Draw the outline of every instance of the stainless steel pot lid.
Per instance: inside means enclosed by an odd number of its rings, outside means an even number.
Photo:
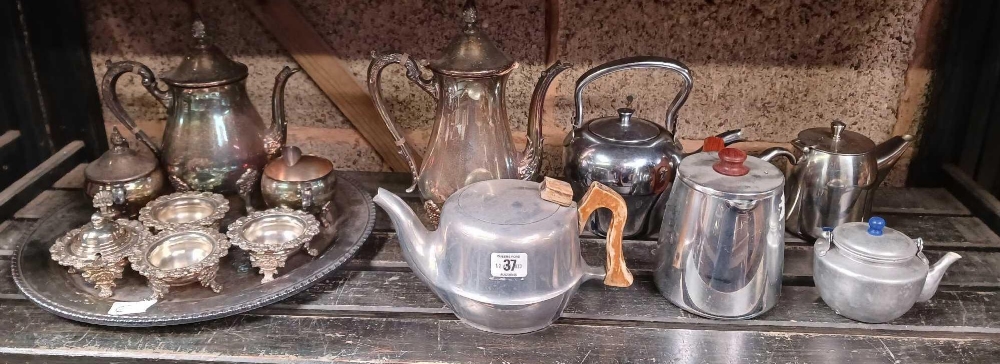
[[[620,108],[618,111],[619,117],[610,117],[598,119],[590,122],[588,128],[590,132],[603,139],[617,142],[630,143],[643,142],[655,138],[660,135],[663,130],[657,125],[647,120],[632,116],[635,111],[630,108]]]
[[[875,147],[875,143],[867,137],[857,132],[846,130],[846,124],[839,121],[833,121],[830,128],[813,128],[804,130],[799,133],[797,138],[793,143],[802,147],[808,147],[824,152],[836,154],[863,154],[871,152]]]
[[[752,156],[748,156],[743,152],[734,148],[726,148],[719,152],[702,152],[684,158],[678,170],[678,177],[693,189],[726,199],[734,198],[745,199],[755,199],[769,197],[782,190],[784,183],[784,177],[781,171],[771,163]],[[735,170],[723,173],[717,170],[716,165],[720,163]],[[720,159],[720,154],[729,160]]]
[[[557,204],[543,200],[539,195],[539,183],[519,180],[503,179],[478,182],[468,186],[459,191],[458,202],[459,211],[465,215],[490,224],[503,225],[525,225],[544,220],[550,217],[563,207]]]
[[[913,240],[896,230],[886,227],[885,219],[875,216],[870,218],[868,222],[854,222],[842,224],[834,229],[832,238],[834,245],[864,258],[882,261],[899,261],[912,259],[918,252],[920,248]]]

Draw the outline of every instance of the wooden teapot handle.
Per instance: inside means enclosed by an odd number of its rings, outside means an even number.
[[[622,245],[623,231],[627,217],[627,207],[623,198],[616,192],[610,188],[597,182],[593,182],[579,203],[578,211],[580,228],[582,232],[593,211],[599,208],[609,208],[612,212],[612,220],[608,228],[606,248],[607,254],[605,267],[606,273],[604,284],[609,286],[622,287],[629,287],[633,282],[633,277],[626,265],[624,258]]]

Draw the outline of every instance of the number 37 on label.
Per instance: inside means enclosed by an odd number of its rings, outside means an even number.
[[[528,262],[526,253],[492,253],[490,261],[490,271],[492,277],[513,278],[517,278],[526,277],[527,273],[527,266]]]

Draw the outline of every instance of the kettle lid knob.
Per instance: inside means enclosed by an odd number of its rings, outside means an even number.
[[[886,226],[886,222],[883,218],[876,216],[872,216],[868,221],[868,229],[867,231],[869,235],[876,236],[883,236],[883,230]]]
[[[725,142],[723,138],[716,136],[712,136],[706,138],[703,143],[702,152],[717,152],[725,149]]]
[[[842,132],[846,129],[846,124],[838,120],[836,120],[831,123],[832,140],[840,140]]]
[[[739,149],[733,148],[723,148],[718,154],[720,161],[716,163],[712,166],[713,170],[721,174],[728,176],[742,176],[749,173],[749,168],[743,165],[747,158],[747,156],[745,152]]]

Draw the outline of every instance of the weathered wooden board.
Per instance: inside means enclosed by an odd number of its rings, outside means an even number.
[[[84,172],[88,164],[89,163],[82,163],[69,172],[53,184],[52,188],[57,189],[80,189],[84,188],[85,178]]]
[[[668,362],[697,357],[698,362],[735,362],[748,363],[799,362],[877,363],[894,362],[971,362],[1000,356],[1000,342],[983,339],[931,338],[897,335],[876,331],[824,334],[808,333],[696,330],[698,326],[660,324],[617,326],[596,322],[578,322],[563,320],[542,331],[525,335],[503,336],[478,331],[446,315],[408,318],[376,317],[257,316],[239,315],[201,324],[141,329],[109,328],[78,324],[48,314],[25,302],[1,301],[0,325],[0,353],[43,355],[50,352],[58,356],[69,352],[101,358],[222,361],[227,362],[280,363],[302,361],[399,362],[425,361],[444,362],[538,362],[543,352],[545,362],[601,363],[612,362]]]
[[[45,190],[34,199],[14,214],[15,219],[40,219],[47,216],[65,206],[78,201],[85,201],[87,198],[81,190]],[[89,206],[87,203],[82,206]]]

